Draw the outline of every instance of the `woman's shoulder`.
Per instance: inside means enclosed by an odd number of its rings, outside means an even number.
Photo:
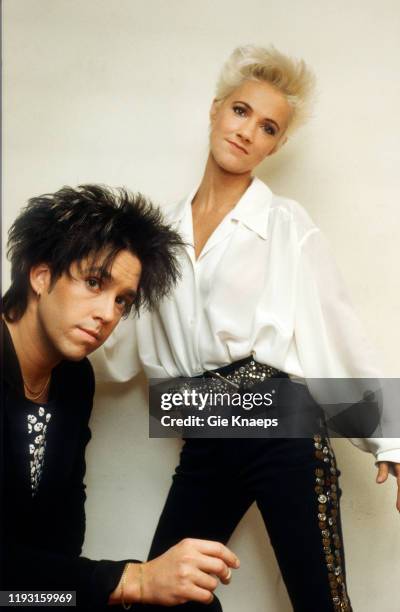
[[[301,240],[311,232],[320,230],[309,213],[298,201],[278,194],[272,193],[270,209],[270,218],[271,222],[288,224],[297,235],[299,240]]]
[[[162,206],[161,211],[163,215],[166,222],[173,225],[180,221],[193,198],[198,188],[192,190],[182,198],[176,200],[171,203],[167,203]]]

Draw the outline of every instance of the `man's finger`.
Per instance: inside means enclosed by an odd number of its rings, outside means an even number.
[[[221,579],[225,579],[228,575],[230,570],[229,566],[221,559],[202,554],[199,560],[198,565],[199,569],[207,573],[212,574],[216,576]]]
[[[192,542],[196,544],[197,550],[205,555],[216,557],[221,559],[230,567],[234,568],[238,568],[240,564],[238,557],[228,548],[221,543],[207,540],[192,540]]]
[[[203,589],[207,590],[211,592],[215,590],[219,583],[218,578],[198,569],[193,573],[193,581],[194,585]]]
[[[213,593],[206,589],[200,588],[202,587],[193,586],[193,589],[191,589],[190,597],[189,600],[191,600],[199,602],[205,604],[209,604],[213,601],[214,597]]]
[[[222,584],[227,585],[230,583],[232,575],[232,571],[231,568],[228,568],[228,572],[227,575],[223,578],[221,578],[221,580]]]
[[[217,576],[223,584],[227,584],[231,581],[232,572],[230,568],[222,559],[211,557],[203,554],[199,560],[198,567],[204,572]]]

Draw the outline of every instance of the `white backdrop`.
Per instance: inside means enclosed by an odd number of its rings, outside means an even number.
[[[399,260],[400,128],[400,7],[397,0],[290,1],[174,0],[3,0],[3,228],[7,228],[28,197],[64,186],[96,181],[143,191],[163,206],[183,196],[199,178],[207,150],[208,114],[218,70],[233,47],[244,43],[273,44],[283,51],[304,57],[317,72],[319,96],[313,120],[257,172],[275,191],[299,200],[328,235],[359,312],[380,353],[388,375],[399,376],[400,302],[397,264]],[[93,438],[88,451],[88,485],[86,554],[96,558],[145,557],[178,454],[179,441],[149,439],[144,381],[99,390],[92,420]],[[395,510],[394,479],[384,486],[374,485],[375,469],[371,458],[344,441],[335,444],[343,474],[343,513],[349,588],[356,612],[399,612],[400,600],[398,585],[400,551],[399,518]],[[243,562],[231,585],[218,590],[226,610],[237,612],[250,609],[289,612],[290,606],[256,509],[251,508],[230,543]],[[3,269],[7,286],[8,265]]]

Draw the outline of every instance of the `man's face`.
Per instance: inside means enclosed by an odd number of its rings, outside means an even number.
[[[33,288],[41,294],[37,302],[37,315],[38,331],[46,349],[56,358],[63,358],[71,360],[80,360],[103,344],[120,320],[122,316],[134,301],[141,274],[141,264],[138,258],[128,251],[124,250],[117,254],[107,276],[102,276],[100,270],[102,262],[100,257],[93,263],[92,258],[71,265],[70,274],[65,273],[51,286],[51,270],[44,264],[31,270],[31,280]]]

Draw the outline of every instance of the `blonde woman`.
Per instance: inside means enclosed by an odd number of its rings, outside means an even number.
[[[248,46],[236,49],[223,68],[210,113],[210,151],[201,183],[171,212],[170,220],[188,244],[181,261],[183,276],[171,299],[165,300],[156,313],[141,316],[139,320],[125,324],[120,341],[115,337],[94,361],[100,376],[123,380],[135,375],[141,364],[149,378],[210,376],[210,372],[249,386],[248,380],[289,376],[297,379],[324,378],[372,378],[379,376],[362,330],[348,301],[322,234],[298,203],[276,195],[251,173],[260,163],[280,149],[292,133],[308,118],[315,77],[303,61],[297,61],[273,49]],[[327,612],[352,610],[346,586],[339,504],[339,473],[328,437],[317,435],[306,439],[186,439],[149,556],[157,556],[184,537],[204,538],[227,542],[246,510],[255,500],[261,512],[295,612]],[[390,462],[400,476],[400,453],[398,440],[373,439],[367,443],[379,463],[379,480],[386,480]],[[210,607],[220,609],[216,599]],[[131,339],[135,327],[137,340]]]

